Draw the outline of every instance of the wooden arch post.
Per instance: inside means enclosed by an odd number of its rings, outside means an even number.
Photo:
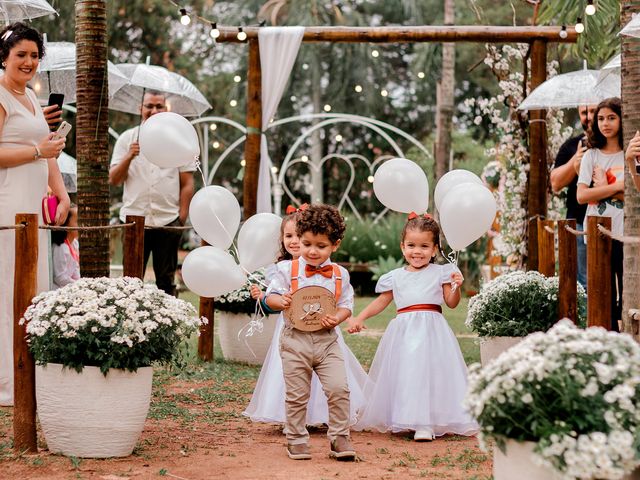
[[[561,27],[553,26],[537,27],[477,26],[399,26],[395,27],[306,27],[302,42],[388,43],[459,42],[494,43],[527,43],[531,45],[532,73],[532,88],[536,87],[546,79],[546,67],[547,45],[551,43],[576,43],[578,35],[573,27],[569,27],[565,38],[560,38]],[[221,33],[216,42],[249,43],[249,62],[247,96],[247,137],[245,147],[245,169],[243,185],[243,206],[245,219],[255,213],[257,194],[260,154],[261,104],[261,69],[259,56],[258,35],[259,27],[243,27],[248,39],[242,41],[237,38],[238,27],[218,27]],[[529,215],[546,215],[547,174],[546,169],[546,130],[544,122],[544,111],[532,111],[530,135],[531,169],[529,184]],[[530,237],[529,250],[529,266],[533,258],[537,267],[537,240]]]

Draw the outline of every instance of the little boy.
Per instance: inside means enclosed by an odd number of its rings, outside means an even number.
[[[347,270],[331,263],[330,255],[337,250],[345,232],[345,221],[335,207],[320,204],[311,206],[299,214],[296,226],[301,246],[301,257],[297,260],[277,263],[278,270],[267,291],[266,304],[274,310],[284,310],[290,307],[292,289],[310,286],[322,286],[335,293],[337,309],[333,315],[325,315],[322,319],[323,330],[306,332],[294,329],[286,320],[280,339],[280,350],[286,389],[286,417],[285,432],[288,443],[287,452],[290,459],[301,460],[311,458],[308,443],[309,435],[305,425],[313,370],[318,375],[328,402],[329,420],[327,435],[331,443],[330,456],[339,460],[354,460],[356,455],[349,436],[350,398],[343,356],[337,341],[335,327],[351,316],[354,295]]]

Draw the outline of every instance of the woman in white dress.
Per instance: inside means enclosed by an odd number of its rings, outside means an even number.
[[[445,434],[474,435],[478,430],[478,425],[465,410],[462,405],[467,388],[466,367],[456,338],[442,314],[441,305],[444,301],[451,309],[458,305],[463,278],[459,270],[451,265],[438,265],[433,262],[439,250],[439,226],[429,215],[419,216],[412,212],[402,234],[401,248],[408,265],[385,274],[379,280],[375,291],[381,295],[365,308],[356,318],[349,321],[349,332],[360,332],[366,319],[381,312],[391,301],[395,302],[398,314],[389,324],[380,342],[369,373],[369,382],[365,389],[366,404],[354,430],[370,429],[385,432],[413,431],[415,441],[428,441]]]
[[[38,213],[41,221],[41,200],[47,193],[47,184],[59,200],[55,223],[62,224],[66,219],[70,203],[56,160],[65,145],[65,140],[54,140],[48,126],[47,119],[58,118],[60,113],[50,114],[56,107],[48,108],[46,117],[35,95],[27,86],[27,82],[33,78],[44,53],[42,37],[37,31],[21,23],[15,23],[4,28],[0,33],[0,59],[4,73],[0,79],[0,225],[14,225],[16,213]],[[15,250],[15,234],[13,230],[1,230],[0,235],[0,281],[4,287],[0,300],[0,406],[13,405],[13,293]],[[48,266],[48,245],[46,232],[41,230],[39,235],[37,291],[47,290],[49,281]]]
[[[285,384],[281,358],[279,349],[280,337],[284,324],[283,316],[279,315],[271,344],[262,368],[249,405],[243,414],[255,422],[276,423],[284,424],[286,420],[285,405]],[[359,362],[345,343],[341,331],[337,328],[338,342],[341,348],[345,361],[345,365],[350,392],[351,418],[353,424],[357,419],[356,413],[364,404],[363,390],[368,377]],[[287,209],[287,215],[283,220],[281,231],[281,253],[279,261],[285,261],[299,258],[300,252],[300,245],[295,226],[296,215],[298,211],[291,207]],[[311,425],[328,424],[328,404],[320,382],[314,371],[312,378],[311,396],[308,404],[306,424]],[[264,302],[262,293],[256,285],[252,290],[252,295],[256,300],[260,299],[263,308],[269,309]],[[268,268],[265,274],[267,285],[278,271],[275,265]]]

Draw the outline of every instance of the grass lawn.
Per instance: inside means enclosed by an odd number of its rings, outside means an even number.
[[[382,333],[388,324],[395,316],[395,307],[393,303],[379,315],[367,320],[367,329],[368,335],[350,335],[343,329],[344,337],[347,344],[364,367],[368,370],[373,358]],[[457,308],[452,310],[445,306],[443,313],[453,331],[457,336],[464,359],[468,365],[475,362],[479,362],[479,347],[475,338],[466,336],[471,334],[464,324],[467,312],[468,299],[463,298]],[[357,297],[355,301],[355,313],[359,312],[375,297]],[[190,292],[184,292],[179,296],[198,307],[198,297]],[[216,340],[215,353],[221,352]],[[197,349],[194,341],[193,350]]]

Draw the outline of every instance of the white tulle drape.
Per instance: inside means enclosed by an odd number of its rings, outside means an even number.
[[[270,120],[275,114],[297,56],[304,32],[304,27],[262,27],[258,34],[262,75],[262,132],[266,131]],[[257,197],[257,213],[272,212],[271,193],[271,181],[270,172],[271,164],[269,156],[266,136],[262,134],[261,141],[260,162]]]

